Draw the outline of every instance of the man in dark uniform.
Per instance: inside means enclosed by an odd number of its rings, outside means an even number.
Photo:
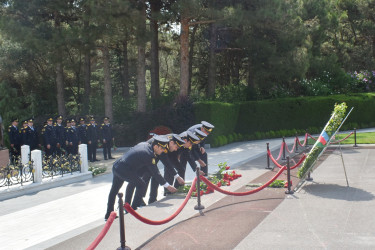
[[[99,139],[99,129],[97,125],[96,126],[95,118],[93,117],[90,118],[90,123],[87,127],[88,145],[88,159],[90,162],[99,161],[96,157],[97,143],[98,145]]]
[[[105,217],[105,221],[114,209],[114,205],[117,194],[125,181],[136,186],[136,192],[133,204],[137,208],[141,202],[143,196],[146,185],[141,177],[147,170],[158,180],[159,184],[165,187],[171,192],[176,192],[176,189],[164,180],[159,171],[156,165],[156,159],[161,154],[166,151],[168,140],[165,138],[155,135],[153,144],[143,143],[138,144],[132,148],[113,164],[113,180],[111,189],[108,197],[107,210]]]
[[[111,155],[111,150],[113,139],[112,125],[109,122],[109,117],[105,117],[103,123],[100,128],[102,141],[103,149],[104,160],[110,159],[114,159]]]
[[[21,145],[25,145],[24,140],[24,135],[23,131],[28,127],[27,123],[28,124],[27,120],[23,120],[21,129],[20,130],[20,143]]]
[[[184,179],[179,176],[175,167],[176,163],[172,163],[169,156],[171,153],[176,151],[186,143],[178,135],[174,134],[170,134],[166,135],[159,135],[169,140],[168,145],[168,151],[161,154],[156,160],[156,166],[159,160],[164,164],[164,177],[166,172],[167,172],[173,177],[166,182],[173,184],[175,178],[180,185],[185,185]],[[149,205],[157,200],[158,188],[159,184],[156,179],[157,178],[152,177],[150,173],[146,172],[142,177],[146,185],[147,188],[151,179],[149,200],[148,203]],[[134,191],[135,186],[131,184],[127,185],[126,193],[125,202],[131,204],[132,195]],[[154,141],[154,137],[145,142],[152,145]],[[148,189],[146,188],[145,193],[143,196],[144,197]],[[145,205],[144,201],[139,205]]]
[[[47,157],[52,155],[54,154],[56,150],[57,140],[56,131],[56,127],[53,126],[53,118],[51,117],[50,116],[47,120],[47,124],[43,127],[42,132],[44,143],[45,152]]]
[[[180,148],[174,153],[170,154],[170,159],[175,165],[179,175],[184,179],[185,179],[186,166],[188,162],[194,172],[196,171],[197,167],[197,165],[194,158],[191,153],[192,147],[200,142],[199,138],[194,134],[189,131],[186,131],[178,135],[185,141],[185,142],[184,146]],[[177,188],[181,185],[177,182],[175,182],[173,186]],[[166,179],[170,180],[171,178],[170,174],[164,177],[166,177]],[[200,170],[199,174],[203,176],[204,172]]]
[[[28,118],[28,125],[23,131],[23,143],[30,146],[30,151],[34,150],[41,146],[39,143],[39,139],[37,130],[36,129],[33,125],[34,119],[30,118],[29,120]]]
[[[57,155],[62,155],[65,147],[65,129],[63,125],[62,126],[63,117],[60,115],[59,114],[56,118],[56,124],[54,125],[56,133],[56,151]]]
[[[10,142],[10,158],[12,164],[16,158],[17,159],[20,155],[21,151],[21,136],[20,131],[18,128],[18,124],[19,122],[17,118],[13,118],[15,119],[12,119],[12,123],[8,128],[8,134]]]
[[[207,154],[205,148],[204,149],[205,143],[205,138],[202,134],[202,139],[200,143],[197,145],[193,146],[192,151],[192,152],[194,159],[198,161],[202,167],[202,169],[205,173],[206,176],[208,173],[208,165]],[[201,132],[205,134],[207,136],[211,133],[214,127],[213,125],[205,121],[202,121],[201,124],[197,124],[189,128],[188,131],[201,135],[200,131]],[[196,129],[199,130],[197,133]]]
[[[88,142],[87,137],[87,127],[85,123],[85,119],[84,117],[80,117],[79,119],[80,125],[78,125],[79,142],[79,144],[86,144],[86,146]]]
[[[76,155],[78,154],[78,150],[79,136],[78,130],[76,126],[76,122],[74,118],[72,118],[71,121],[71,127],[69,136],[69,140],[70,152],[72,155]]]

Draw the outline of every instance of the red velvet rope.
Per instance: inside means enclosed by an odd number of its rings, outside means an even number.
[[[96,248],[97,246],[101,241],[107,233],[111,226],[117,215],[116,212],[112,211],[104,227],[97,237],[96,238],[90,245],[86,250],[92,250]]]
[[[243,196],[252,194],[260,191],[268,186],[274,181],[276,180],[276,178],[280,176],[282,172],[286,169],[285,165],[284,167],[282,167],[276,175],[266,183],[263,185],[255,189],[245,192],[238,193],[234,192],[227,191],[222,189],[218,187],[203,176],[200,176],[201,180],[207,184],[207,186],[208,186],[214,189],[219,192],[229,195],[238,196]]]
[[[294,143],[292,150],[289,150],[287,144],[285,143],[286,150],[290,153],[294,152],[297,142],[295,138]]]
[[[269,149],[268,152],[267,152],[270,157],[270,158],[276,166],[280,168],[285,167],[286,167],[285,165],[283,166],[278,163],[273,157]],[[306,155],[304,155],[299,161],[298,163],[293,166],[290,167],[290,169],[293,169],[297,167],[303,162],[306,157]]]
[[[317,139],[313,137],[309,134],[308,135],[309,137],[316,141]]]
[[[355,133],[353,132],[352,131],[349,135],[342,139],[338,141],[330,142],[332,144],[336,144],[341,142],[347,139],[353,134]]]
[[[298,144],[302,147],[304,147],[306,144],[308,135],[309,134],[305,133],[304,143],[302,145],[300,142],[299,138],[297,137]]]
[[[170,221],[176,217],[182,210],[185,206],[190,198],[193,191],[193,187],[195,187],[197,179],[195,177],[194,179],[187,195],[181,206],[180,206],[176,212],[167,218],[163,220],[157,221],[151,220],[144,217],[139,214],[127,203],[125,203],[124,208],[131,214],[136,218],[141,221],[147,224],[154,225],[161,225],[166,223]]]
[[[285,142],[282,142],[282,145],[280,149],[279,154],[276,160],[278,161],[281,157],[283,151],[284,145],[285,147]]]

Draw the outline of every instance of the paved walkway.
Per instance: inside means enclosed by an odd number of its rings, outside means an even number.
[[[355,149],[351,148],[343,151],[350,185],[348,189],[342,173],[341,158],[336,154],[330,155],[314,173],[314,183],[303,186],[300,192],[281,200],[272,210],[263,212],[265,216],[256,223],[235,239],[236,244],[223,249],[235,248],[240,249],[262,249],[298,249],[302,247],[313,249],[348,249],[345,244],[352,241],[348,246],[357,245],[359,249],[374,249],[375,236],[374,221],[364,212],[365,208],[375,208],[374,171],[370,164],[375,156],[374,149]],[[69,249],[84,249],[93,241],[104,225],[103,217],[106,207],[106,202],[111,183],[111,174],[105,174],[86,181],[50,189],[1,202],[0,216],[2,221],[0,229],[0,247],[6,249]],[[275,156],[281,143],[280,139],[235,143],[218,148],[208,150],[210,166],[210,172],[215,172],[215,164],[226,161],[244,175],[233,183],[228,189],[232,191],[243,188],[251,181],[269,172],[265,168],[265,143],[269,142]],[[130,215],[126,215],[126,229],[127,245],[134,248],[157,242],[163,234],[185,223],[190,218],[197,217],[197,211],[193,209],[196,203],[193,198],[176,219],[162,226],[152,226],[141,223]],[[182,197],[172,196],[164,198],[161,201],[140,209],[139,212],[146,217],[156,220],[165,218],[174,212],[181,202]],[[201,198],[207,209],[219,211],[224,206],[219,203],[228,204],[235,199],[216,192]],[[119,247],[118,219],[115,221],[108,234],[97,249],[111,249]],[[225,236],[227,241],[233,242],[231,234],[239,234],[230,230]],[[193,179],[194,173],[188,171],[186,180]],[[164,238],[161,242],[173,242],[173,239]],[[217,214],[214,221],[226,224],[224,220],[217,220]],[[177,249],[183,247],[174,247],[170,245],[169,249]],[[210,224],[205,229],[218,226]],[[209,213],[205,213],[205,217],[210,218]],[[331,237],[324,237],[327,232]],[[286,140],[291,143],[293,138]],[[121,156],[116,152],[115,157]],[[231,205],[233,209],[238,205]],[[196,249],[203,249],[196,245]],[[301,232],[296,235],[296,230]],[[111,165],[111,161],[105,164]],[[249,202],[244,200],[242,204]]]

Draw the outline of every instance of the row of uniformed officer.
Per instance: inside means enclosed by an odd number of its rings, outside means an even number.
[[[142,205],[142,198],[146,192],[150,175],[152,178],[149,204],[156,200],[157,192],[157,183],[165,186],[168,192],[175,192],[177,189],[170,188],[175,178],[175,186],[183,185],[187,161],[195,172],[197,166],[195,162],[199,160],[191,154],[193,146],[199,144],[208,135],[195,130],[194,133],[190,131],[186,131],[178,135],[155,136],[147,142],[139,143],[113,165],[113,181],[111,190],[108,198],[107,209],[105,220],[109,217],[110,213],[113,209],[115,198],[124,181],[128,181],[128,186],[126,192],[125,202],[129,203],[135,209]],[[141,147],[153,147],[164,140],[166,147],[161,153],[154,153],[154,157],[152,160],[152,164],[142,161],[141,166],[137,167],[137,160],[141,161],[143,157],[147,158],[147,154]],[[162,161],[165,167],[163,180],[160,178],[160,174],[156,165],[159,158]],[[204,121],[205,126],[209,128],[211,133],[214,126]],[[132,204],[131,199],[133,195],[134,187],[137,189]],[[206,172],[200,171],[201,176]],[[204,164],[203,159],[200,164],[201,166]],[[120,173],[121,169],[125,172]],[[198,133],[201,137],[197,136]]]

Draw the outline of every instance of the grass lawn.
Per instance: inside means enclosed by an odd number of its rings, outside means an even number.
[[[357,144],[375,144],[375,132],[359,133],[357,131],[357,136],[356,134],[357,140]],[[342,144],[354,144],[354,134],[345,140],[340,143]],[[349,135],[348,133],[342,134],[337,134],[335,140],[333,141],[336,141],[344,138]],[[308,144],[312,146],[315,142],[316,141],[310,138],[308,140]]]

